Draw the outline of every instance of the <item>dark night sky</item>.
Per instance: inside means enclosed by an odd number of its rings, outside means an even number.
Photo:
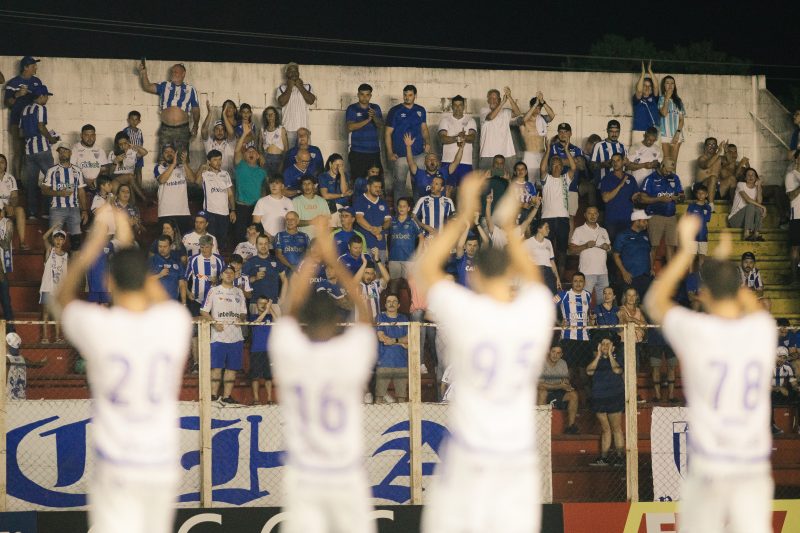
[[[559,65],[564,59],[471,52],[441,52],[423,49],[379,48],[357,44],[337,45],[305,42],[305,36],[391,43],[534,52],[588,54],[590,44],[606,33],[646,38],[661,48],[671,49],[675,43],[711,40],[717,49],[759,64],[798,65],[795,43],[800,32],[779,21],[788,20],[795,9],[782,10],[777,3],[764,13],[715,2],[694,2],[684,9],[679,2],[636,2],[627,7],[619,2],[597,2],[577,10],[581,3],[529,2],[417,2],[381,0],[355,2],[283,1],[242,2],[228,1],[136,2],[118,3],[81,0],[78,10],[66,3],[47,2],[19,4],[11,9],[101,19],[299,36],[285,41],[248,37],[213,36],[202,31],[182,35],[190,40],[174,41],[158,37],[170,33],[161,29],[144,38],[138,29],[127,35],[111,25],[95,26],[110,33],[86,33],[74,23],[53,22],[42,16],[38,23],[51,24],[52,28],[22,25],[4,15],[4,38],[0,39],[0,54],[137,58],[263,62],[285,62],[292,59],[302,63],[431,66],[487,68],[502,62],[532,68]],[[800,79],[800,69],[755,67],[754,72]],[[252,45],[209,44],[210,38]],[[402,8],[415,10],[415,17],[400,14]],[[357,54],[395,55],[399,58],[362,56]],[[656,23],[666,20],[667,32]],[[473,64],[456,63],[452,60],[477,62]],[[321,49],[332,53],[315,52],[308,49]],[[253,47],[257,44],[281,48]]]

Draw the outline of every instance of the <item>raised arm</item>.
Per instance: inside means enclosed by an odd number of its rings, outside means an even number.
[[[634,95],[636,99],[641,99],[643,95],[643,91],[645,74],[645,69],[644,62],[642,59],[641,64],[641,70],[640,75],[637,81],[635,91],[635,95]]]
[[[506,248],[514,271],[525,281],[541,283],[542,279],[540,271],[531,260],[529,255],[524,248],[522,237],[516,229],[516,221],[519,215],[521,205],[518,196],[514,194],[505,194],[500,200],[495,209],[493,215],[495,219],[495,223],[502,227],[506,233],[508,242]]]
[[[412,147],[415,140],[410,133],[405,133],[403,139],[406,149],[406,157],[410,172],[412,176],[417,172],[418,168],[413,156]]]
[[[157,87],[155,83],[150,82],[147,72],[146,66],[141,62],[138,67],[140,76],[140,80],[142,88],[147,92],[153,94],[157,94]]]
[[[648,63],[647,71],[652,81],[653,91],[654,96],[657,98],[660,93],[660,89],[658,81],[652,67],[652,60],[649,60]]]
[[[207,114],[205,119],[202,124],[200,134],[201,132],[201,138],[204,142],[208,138],[209,134],[209,127],[211,120],[211,105],[209,100],[206,100],[206,104]]]

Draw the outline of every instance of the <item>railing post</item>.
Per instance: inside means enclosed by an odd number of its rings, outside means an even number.
[[[420,362],[422,349],[420,342],[421,322],[411,322],[409,326],[408,335],[409,342],[408,347],[408,366],[409,378],[408,382],[409,392],[409,429],[411,465],[410,477],[411,497],[411,505],[422,505],[422,462],[421,409],[421,389]]]
[[[0,512],[7,511],[6,504],[7,487],[6,484],[7,474],[6,470],[7,460],[6,434],[7,394],[6,388],[7,384],[7,347],[4,334],[2,338],[0,341]],[[0,332],[6,333],[6,320],[0,320]]]
[[[636,351],[636,333],[634,324],[630,323],[624,325],[623,333],[624,343],[624,372],[625,394],[625,420],[626,460],[627,500],[631,502],[638,502],[639,498],[638,477],[638,421]]]
[[[209,508],[213,506],[212,495],[212,467],[211,428],[212,415],[211,408],[210,325],[209,321],[203,320],[198,322],[198,374],[200,418],[200,507]]]

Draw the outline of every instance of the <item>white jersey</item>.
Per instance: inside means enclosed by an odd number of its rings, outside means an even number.
[[[93,399],[92,440],[96,458],[100,464],[125,471],[126,478],[174,482],[180,476],[179,451],[178,399],[184,367],[190,348],[191,318],[187,310],[177,302],[169,301],[154,305],[142,312],[133,312],[116,306],[109,308],[75,300],[63,309],[62,320],[65,334],[86,360],[88,379]]]
[[[206,155],[212,150],[218,150],[222,155],[221,168],[232,175],[235,167],[234,161],[235,157],[235,148],[236,142],[225,139],[219,141],[210,136],[204,142],[204,146]]]
[[[679,307],[672,307],[663,320],[664,335],[680,359],[684,391],[689,409],[688,421],[690,434],[689,449],[692,459],[692,472],[711,476],[736,472],[761,471],[769,468],[772,440],[770,429],[771,410],[770,385],[776,358],[777,324],[768,312],[762,311],[737,319],[727,319],[695,312]]]
[[[792,191],[800,187],[800,171],[792,169],[785,177],[785,188],[787,193]],[[800,220],[800,195],[798,195],[790,202],[790,220]]]
[[[202,173],[202,184],[204,195],[204,209],[208,212],[220,215],[228,216],[230,212],[228,201],[228,190],[233,187],[231,176],[227,171],[221,169],[218,173],[210,168]]]
[[[125,153],[121,163],[118,164],[116,160],[116,155],[113,150],[109,152],[108,159],[113,165],[113,171],[114,175],[119,175],[134,174],[135,168],[138,158],[137,152],[130,147]]]
[[[269,341],[269,351],[275,378],[282,386],[281,404],[286,422],[285,431],[289,465],[304,469],[344,469],[360,466],[363,456],[363,391],[377,358],[377,343],[374,328],[361,324],[346,328],[344,333],[326,342],[312,342],[302,331],[294,317],[283,317],[273,326]]]
[[[107,165],[111,162],[107,156],[105,151],[95,145],[88,147],[79,142],[73,146],[70,160],[71,164],[80,169],[85,179],[91,181],[96,180],[103,166]]]
[[[8,361],[8,365],[6,389],[6,399],[11,400],[26,400],[27,372],[26,363],[24,357],[20,355],[14,355],[9,351],[6,355]]]
[[[179,216],[189,216],[188,192],[186,175],[182,166],[176,166],[165,183],[159,183],[158,190],[158,217]],[[154,175],[156,179],[167,170],[167,166],[162,164],[155,166]]]
[[[210,314],[213,320],[230,324],[225,325],[223,331],[218,331],[215,327],[211,326],[211,342],[234,343],[244,341],[241,326],[232,324],[246,318],[247,312],[245,298],[242,290],[234,286],[228,288],[218,285],[211,288],[206,297],[202,310]]]
[[[61,254],[56,253],[55,249],[51,248],[48,256],[45,262],[42,279],[40,287],[40,293],[53,293],[67,272],[68,258],[69,254],[65,252]]]
[[[17,181],[14,177],[7,173],[0,179],[0,209],[2,209],[9,205],[11,200],[11,196],[14,191],[18,191]]]
[[[294,205],[291,199],[285,196],[277,199],[270,195],[268,195],[259,199],[254,206],[253,215],[261,217],[261,224],[265,233],[274,237],[279,232],[285,230],[285,217],[288,212],[295,210]]]
[[[628,158],[631,162],[639,164],[644,163],[649,163],[655,161],[661,161],[663,156],[660,143],[654,143],[652,146],[648,147],[641,143],[633,145],[628,154]],[[635,179],[639,187],[642,183],[653,171],[653,169],[643,168],[631,172]]]
[[[245,262],[249,259],[257,254],[257,249],[255,244],[248,241],[245,241],[238,243],[233,253],[241,256]]]
[[[187,252],[187,256],[191,257],[200,253],[200,247],[199,240],[201,236],[195,230],[183,236],[182,243]],[[204,234],[212,237],[212,254],[219,254],[217,241],[216,237],[208,233]]]
[[[536,383],[551,342],[555,313],[550,292],[542,285],[524,285],[513,302],[505,303],[477,294],[450,281],[439,281],[431,288],[428,295],[428,309],[436,318],[447,339],[445,360],[451,365],[458,386],[453,392],[450,404],[449,428],[455,442],[463,448],[479,452],[502,453],[524,453],[535,451],[534,407],[536,398]]]
[[[446,114],[441,119],[438,127],[439,131],[444,131],[446,135],[453,137],[462,132],[466,135],[477,132],[477,126],[475,120],[469,115],[464,115],[459,119],[455,118],[452,114]],[[452,163],[455,159],[458,149],[457,143],[442,144],[442,163]],[[465,143],[462,155],[462,164],[472,165],[473,159],[473,143]]]

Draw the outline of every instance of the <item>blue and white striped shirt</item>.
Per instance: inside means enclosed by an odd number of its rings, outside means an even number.
[[[578,294],[571,289],[567,291],[561,291],[558,295],[560,311],[566,328],[562,333],[562,339],[569,340],[589,341],[589,331],[583,328],[589,326],[589,322],[591,294],[584,289]]]
[[[177,107],[188,113],[194,108],[199,106],[196,90],[191,85],[184,83],[180,85],[176,85],[170,81],[163,81],[157,85],[157,93],[159,96],[159,106],[162,110],[171,107]]]
[[[443,227],[450,215],[455,212],[454,204],[450,198],[443,196],[436,197],[428,195],[419,199],[414,208],[414,216],[424,224],[439,230]]]
[[[185,275],[189,286],[189,294],[191,299],[203,305],[210,290],[219,278],[224,267],[224,263],[222,259],[219,255],[215,254],[208,258],[204,257],[201,253],[190,258]]]
[[[595,144],[591,158],[592,162],[604,162],[609,161],[614,154],[621,154],[623,158],[627,156],[627,151],[625,147],[621,142],[605,140]],[[608,173],[612,171],[610,168],[600,168],[600,180],[605,177]]]
[[[379,278],[367,284],[362,281],[359,286],[362,297],[364,298],[371,313],[371,317],[374,321],[380,311],[380,297],[385,285]]]
[[[64,197],[56,196],[52,197],[50,206],[53,208],[76,208],[80,207],[78,199],[78,190],[85,187],[85,183],[83,175],[79,168],[73,165],[66,167],[59,164],[52,167],[48,170],[42,184],[49,187],[55,191],[59,191],[71,188],[73,193],[69,196]]]
[[[144,143],[142,130],[138,128],[134,129],[130,127],[126,127],[123,131],[129,138],[131,144],[138,146],[143,146]]]
[[[25,153],[29,155],[47,151],[49,151],[51,146],[47,138],[40,133],[38,125],[40,123],[47,124],[47,111],[46,107],[35,103],[31,103],[22,110],[19,126],[25,138]]]
[[[681,116],[685,115],[685,109],[676,105],[674,100],[670,99],[666,117],[662,116],[660,118],[660,136],[667,138],[672,139],[679,128],[680,120]],[[665,97],[663,95],[659,97],[658,104],[659,109],[663,106]]]

